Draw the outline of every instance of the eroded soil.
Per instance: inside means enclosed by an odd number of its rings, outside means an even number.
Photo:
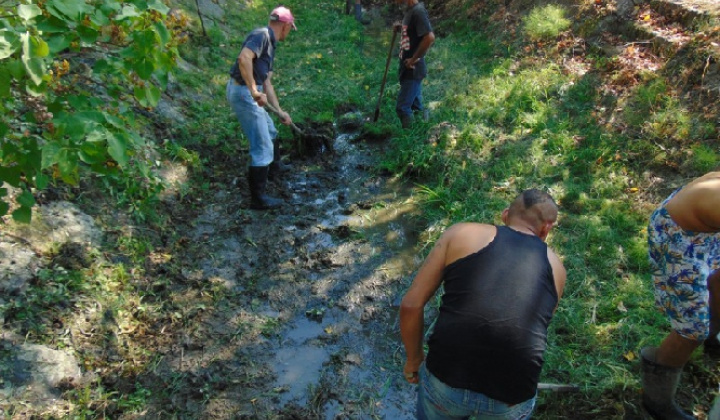
[[[144,381],[151,388],[169,390],[170,400],[152,406],[147,414],[152,418],[167,415],[189,418],[389,418],[413,418],[414,388],[402,381],[401,366],[403,359],[397,323],[397,304],[418,262],[414,248],[420,228],[411,188],[385,176],[374,175],[367,171],[383,144],[369,144],[347,135],[341,135],[335,142],[335,153],[293,162],[292,169],[271,185],[270,192],[286,199],[287,203],[281,210],[265,212],[248,210],[243,176],[227,178],[229,188],[217,190],[212,200],[199,210],[186,235],[189,245],[179,259],[187,286],[172,293],[183,323],[158,349],[157,366]],[[207,292],[216,289],[218,298]],[[150,270],[162,270],[162,263]]]

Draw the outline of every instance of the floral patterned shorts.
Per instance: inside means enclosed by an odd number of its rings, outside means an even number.
[[[669,317],[673,330],[683,337],[700,341],[705,339],[709,332],[709,293],[707,283],[708,276],[720,267],[720,234],[685,231],[676,224],[665,209],[665,204],[680,190],[676,190],[652,214],[648,228],[649,257],[655,289],[655,298],[657,306]]]

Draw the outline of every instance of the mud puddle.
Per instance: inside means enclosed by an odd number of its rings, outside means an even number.
[[[294,161],[292,170],[273,183],[268,192],[285,198],[287,203],[280,211],[260,212],[237,208],[237,195],[221,190],[193,223],[192,238],[202,244],[202,255],[187,256],[186,260],[201,259],[194,269],[188,266],[185,274],[214,284],[220,297],[193,322],[188,323],[183,334],[186,345],[165,355],[157,370],[165,375],[182,376],[191,390],[177,389],[171,412],[184,412],[194,418],[288,418],[327,419],[360,418],[413,419],[415,388],[405,383],[401,374],[403,356],[397,322],[397,304],[419,263],[415,248],[421,227],[411,186],[391,178],[369,172],[384,144],[368,144],[348,133],[336,138],[333,155],[311,160]]]

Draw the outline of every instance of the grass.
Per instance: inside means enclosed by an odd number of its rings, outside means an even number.
[[[519,22],[523,30],[515,32],[489,16],[481,17],[482,30],[476,30],[461,16],[477,2],[464,1],[456,8],[459,14],[436,24],[443,32],[428,55],[429,76],[424,85],[425,102],[434,104],[431,121],[402,132],[393,111],[396,92],[392,61],[379,121],[366,127],[366,135],[387,139],[381,168],[415,181],[427,227],[418,248],[426,251],[447,226],[459,221],[500,222],[499,213],[519,191],[532,187],[548,189],[561,205],[561,217],[549,240],[568,268],[568,284],[551,328],[543,381],[580,384],[581,392],[571,395],[541,394],[536,418],[554,419],[575,411],[597,418],[617,418],[638,413],[639,390],[638,351],[642,346],[657,344],[668,331],[667,323],[654,307],[646,254],[645,227],[651,210],[677,183],[650,188],[651,177],[688,179],[718,167],[717,116],[694,109],[662,72],[642,73],[622,97],[614,97],[603,88],[618,81],[617,61],[603,56],[584,55],[589,72],[571,72],[563,65],[572,55],[556,45],[575,24],[561,5],[534,6]],[[144,342],[121,336],[122,343],[112,343],[114,327],[125,330],[175,325],[193,327],[193,314],[226,298],[241,299],[220,287],[186,281],[178,290],[169,290],[180,271],[172,260],[157,264],[164,274],[152,278],[148,258],[161,254],[180,240],[164,230],[170,220],[151,216],[154,204],[145,183],[131,179],[124,185],[112,185],[115,202],[130,203],[149,230],[132,232],[122,229],[122,219],[107,222],[113,257],[82,270],[44,270],[25,300],[12,298],[4,305],[5,323],[22,325],[21,331],[40,341],[51,339],[52,318],[74,317],[73,302],[96,302],[104,310],[85,315],[101,334],[91,340],[99,349],[120,351],[137,365],[120,370],[132,379],[132,370],[153,370],[158,361]],[[389,27],[365,28],[341,12],[343,5],[336,1],[288,0],[301,28],[278,47],[274,79],[281,105],[297,121],[332,121],[348,104],[367,116],[373,115],[391,36]],[[212,177],[231,176],[213,172],[222,158],[241,156],[248,146],[223,96],[228,71],[247,31],[265,21],[272,2],[256,0],[240,9],[228,10],[225,21],[208,27],[208,38],[201,37],[193,1],[184,6],[196,30],[190,42],[180,48],[183,58],[201,71],[178,71],[177,82],[190,99],[183,104],[188,123],[170,128],[159,156],[189,165],[192,189],[183,191],[188,212],[213,190]],[[152,397],[139,382],[122,396],[102,387],[73,390],[79,418],[99,417],[108,403],[117,412],[138,413]],[[261,302],[253,300],[236,335],[274,337],[280,327],[279,319],[253,314]],[[693,378],[719,375],[697,356],[689,363]],[[707,406],[714,395],[712,389],[697,389],[690,400]],[[104,367],[101,357],[87,353],[82,361],[92,367]],[[289,128],[280,125],[281,138],[291,138]],[[670,165],[681,156],[683,165]]]

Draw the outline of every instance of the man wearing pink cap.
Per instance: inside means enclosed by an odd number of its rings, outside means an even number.
[[[268,103],[278,110],[280,119],[283,124],[290,125],[292,120],[289,114],[282,110],[271,81],[277,41],[283,41],[292,29],[297,30],[291,10],[281,6],[276,8],[271,12],[268,25],[250,32],[243,43],[240,54],[233,64],[230,70],[231,77],[226,89],[227,97],[249,142],[250,163],[248,179],[251,196],[250,208],[261,210],[277,208],[282,204],[281,200],[266,195],[265,191],[269,172],[272,166],[280,166],[278,144],[276,140],[277,130],[272,120],[263,107]]]

